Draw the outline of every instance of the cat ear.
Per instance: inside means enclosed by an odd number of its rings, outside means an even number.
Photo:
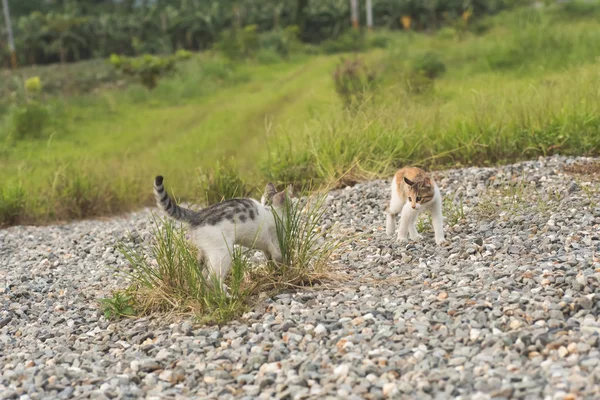
[[[286,195],[291,198],[292,196],[293,198],[293,188],[292,184],[289,184],[286,189]]]
[[[431,186],[431,179],[429,177],[425,177],[423,183],[424,181],[425,186]]]
[[[261,199],[261,204],[266,205],[267,202],[273,198],[273,197],[277,192],[275,187],[273,183],[270,182],[266,185],[264,193]]]
[[[414,184],[415,183],[406,177],[405,177],[403,178],[405,183],[410,186],[413,186]]]
[[[275,194],[277,193],[277,191],[275,186],[272,182],[268,182],[265,188],[265,194],[271,197]]]
[[[273,207],[278,208],[280,208],[284,205],[287,198],[286,193],[286,191],[282,191],[273,196],[272,203]]]

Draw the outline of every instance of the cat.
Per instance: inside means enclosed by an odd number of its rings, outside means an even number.
[[[163,176],[156,176],[154,184],[154,193],[157,205],[173,219],[185,222],[190,226],[191,241],[197,248],[208,268],[208,272],[213,272],[222,284],[231,266],[233,245],[239,245],[249,248],[263,251],[267,259],[276,263],[282,263],[282,258],[277,233],[275,211],[282,222],[285,218],[285,207],[289,198],[289,189],[278,193],[273,183],[268,183],[260,202],[250,198],[233,198],[210,206],[199,211],[195,211],[181,207],[174,202],[169,196],[163,185]]]
[[[407,242],[409,233],[412,240],[419,240],[423,237],[416,231],[416,222],[420,213],[425,210],[431,213],[436,245],[442,245],[445,241],[443,229],[442,198],[440,191],[434,180],[422,169],[414,167],[406,167],[397,171],[392,181],[391,188],[391,200],[387,211],[386,230],[387,235],[392,236],[396,230],[396,222],[397,214],[401,212],[400,225],[398,232],[398,241]]]

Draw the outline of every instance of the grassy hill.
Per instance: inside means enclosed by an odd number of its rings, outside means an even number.
[[[65,94],[58,88],[43,101],[52,107],[52,123],[44,138],[16,140],[11,135],[10,112],[6,112],[0,133],[0,224],[33,223],[110,214],[152,203],[152,177],[162,173],[176,197],[193,201],[216,201],[222,195],[247,194],[271,179],[279,183],[341,185],[368,178],[388,175],[398,166],[410,163],[432,168],[461,164],[489,164],[556,153],[597,155],[600,151],[600,22],[596,6],[585,13],[558,7],[544,10],[516,10],[484,20],[477,31],[446,28],[431,34],[379,32],[369,42],[387,46],[344,56],[348,59],[359,58],[374,81],[351,93],[359,100],[345,108],[332,78],[341,55],[295,54],[288,61],[256,59],[232,64],[216,53],[202,53],[183,63],[175,75],[162,79],[152,92],[134,83],[124,86],[108,80],[86,92]],[[69,81],[83,75],[86,67],[71,66],[21,71],[26,76],[40,75],[44,83],[51,84],[54,78]],[[431,79],[423,78],[435,63],[442,63],[446,70]],[[348,78],[348,64],[340,72]]]

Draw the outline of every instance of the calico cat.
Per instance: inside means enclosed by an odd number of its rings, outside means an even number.
[[[278,193],[273,183],[267,183],[261,202],[248,198],[234,198],[215,204],[196,212],[179,206],[170,198],[163,185],[163,176],[156,176],[154,184],[154,193],[158,206],[172,218],[189,224],[189,231],[192,243],[197,247],[210,271],[223,282],[231,266],[231,256],[234,244],[263,251],[267,259],[279,263],[283,260],[277,235],[275,211],[280,219],[284,218],[286,214],[284,210],[289,196],[285,190]]]
[[[423,237],[416,231],[416,222],[421,211],[427,211],[431,214],[436,244],[441,245],[444,241],[442,206],[442,197],[440,191],[435,182],[426,172],[419,168],[413,167],[406,167],[396,172],[391,185],[391,200],[387,211],[386,232],[390,237],[396,232],[396,215],[401,212],[400,226],[398,232],[398,241],[403,242],[407,241],[409,233],[412,240],[419,240]]]

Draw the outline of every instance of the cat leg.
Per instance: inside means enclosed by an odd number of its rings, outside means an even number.
[[[389,236],[393,236],[396,231],[396,226],[397,214],[401,212],[402,208],[406,201],[401,198],[397,193],[392,192],[390,203],[386,215],[386,234]]]
[[[418,212],[412,208],[410,203],[405,203],[403,208],[402,208],[400,220],[400,226],[398,232],[398,241],[402,243],[408,241],[408,235],[412,225],[414,224],[415,214],[418,215]]]
[[[268,246],[269,261],[273,261],[277,264],[281,264],[282,262],[282,255],[280,250],[279,243],[278,241],[271,241]]]
[[[409,221],[409,230],[410,238],[415,241],[421,240],[423,236],[419,234],[416,228],[416,225],[420,211],[414,209],[412,214],[411,212],[411,221]]]
[[[213,248],[207,255],[210,276],[207,277],[210,284],[216,278],[219,282],[219,284],[227,294],[226,286],[224,284],[225,279],[229,270],[231,266],[231,255],[230,251],[227,247]]]
[[[434,231],[436,244],[439,245],[445,242],[443,227],[442,201],[439,198],[433,206],[431,210],[432,223]]]

